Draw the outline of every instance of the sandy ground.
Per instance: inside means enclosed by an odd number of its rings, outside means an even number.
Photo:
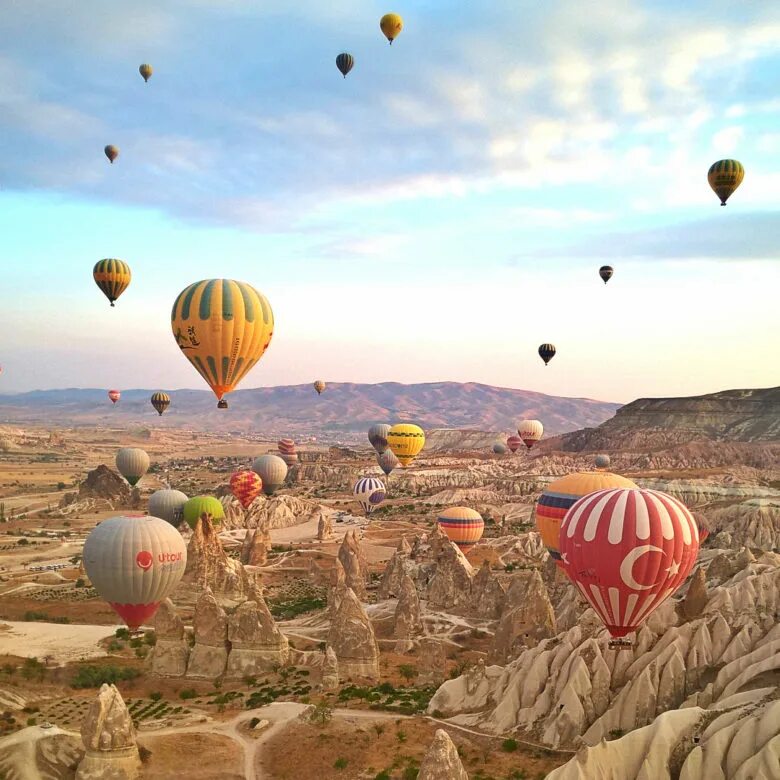
[[[22,622],[4,621],[0,626],[10,626],[8,630],[0,630],[0,644],[4,653],[21,657],[35,657],[41,660],[49,655],[56,665],[107,654],[98,644],[100,640],[113,636],[118,626],[80,625],[71,625],[36,622]]]

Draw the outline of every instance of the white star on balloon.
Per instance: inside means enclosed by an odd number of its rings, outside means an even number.
[[[563,553],[561,556],[562,561],[567,564],[569,563],[567,555],[567,553]]]
[[[674,576],[678,573],[680,566],[679,562],[673,562],[666,570],[670,578]]]

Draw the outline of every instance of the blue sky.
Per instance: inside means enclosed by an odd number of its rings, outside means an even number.
[[[69,386],[199,387],[201,380],[177,349],[169,329],[169,308],[181,288],[202,277],[225,276],[248,280],[268,297],[276,315],[275,341],[243,387],[325,380],[478,381],[560,394],[624,401],[643,395],[676,395],[778,383],[780,200],[780,6],[760,0],[668,2],[630,0],[464,3],[423,1],[391,7],[364,0],[315,1],[165,0],[132,2],[30,0],[4,6],[0,24],[0,264],[5,305],[0,314],[0,391]],[[112,310],[90,279],[96,259],[123,257],[133,268],[133,284]],[[724,210],[706,184],[706,170],[715,159],[734,156],[745,164],[746,180]],[[391,48],[380,35],[377,19],[391,9],[403,15],[406,28]],[[356,67],[344,81],[334,66],[336,54],[352,52]],[[535,352],[543,341],[555,342],[559,353],[546,369]],[[111,167],[101,151],[108,142],[121,147],[120,159]],[[155,74],[146,86],[136,71],[141,62],[153,63]],[[616,267],[606,288],[596,274],[603,261]]]

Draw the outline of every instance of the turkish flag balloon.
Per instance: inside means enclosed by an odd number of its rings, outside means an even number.
[[[699,550],[699,534],[697,524],[688,509],[678,500],[662,492],[644,489],[617,488],[600,490],[582,497],[569,509],[561,525],[559,543],[565,571],[600,617],[613,637],[622,637],[635,630],[656,608],[679,588],[692,569]]]

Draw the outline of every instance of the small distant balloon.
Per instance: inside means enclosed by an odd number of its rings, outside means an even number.
[[[386,496],[385,486],[380,479],[372,477],[365,477],[358,480],[355,484],[353,490],[353,495],[361,505],[366,515],[370,514],[384,501]]]
[[[480,514],[474,510],[466,507],[452,507],[445,510],[438,516],[437,521],[439,525],[451,542],[457,545],[465,555],[482,537],[484,530],[484,521]]]
[[[385,474],[388,477],[391,473],[400,463],[392,451],[388,448],[383,452],[377,455],[377,462],[379,466]]]
[[[400,423],[393,426],[388,433],[387,438],[388,445],[401,464],[406,469],[423,448],[425,443],[425,435],[423,429],[416,425],[405,423]]]
[[[744,169],[742,165],[739,161],[731,159],[724,159],[716,162],[711,166],[708,172],[708,183],[721,201],[721,206],[726,206],[726,202],[729,198],[740,185],[744,178]]]
[[[244,509],[246,510],[261,493],[263,484],[262,479],[255,471],[249,470],[241,470],[232,474],[229,482],[230,488],[233,494],[239,501]]]
[[[170,396],[162,391],[153,393],[150,400],[152,405],[161,417],[170,405],[171,401]]]
[[[116,459],[116,465],[118,470],[131,486],[135,486],[146,473],[150,466],[150,460],[149,456],[143,449],[137,448],[122,448],[117,452]]]
[[[132,277],[129,265],[124,261],[114,258],[98,260],[93,269],[93,278],[96,284],[110,302],[111,307],[114,307],[116,301],[128,287]]]
[[[610,467],[611,461],[610,456],[606,454],[598,454],[595,458],[595,464],[596,468],[601,469],[606,469]]]
[[[505,445],[498,442],[493,445],[492,449],[494,454],[501,455],[506,454],[507,449]]]
[[[271,496],[278,488],[282,486],[287,476],[288,471],[288,467],[284,460],[277,455],[267,454],[255,459],[252,466],[252,470],[258,474],[262,480],[262,490],[265,495]]]
[[[112,404],[116,404],[120,400],[121,396],[121,391],[114,389],[108,390],[108,398],[111,400]]]
[[[512,435],[507,438],[507,445],[511,452],[511,453],[515,453],[519,448],[522,443],[522,439],[516,435]]]
[[[293,465],[298,462],[298,457],[294,440],[290,438],[282,438],[277,443],[279,455],[285,462],[288,467]]]
[[[537,420],[522,420],[518,427],[518,435],[529,450],[542,438],[544,430],[543,424]]]
[[[104,152],[111,164],[118,158],[120,152],[118,147],[114,145],[108,145],[104,147]]]
[[[150,64],[144,63],[139,66],[139,73],[143,78],[146,83],[153,74],[153,69]]]
[[[342,74],[344,78],[352,69],[354,65],[354,57],[350,54],[345,52],[339,54],[336,58],[336,64],[338,69]]]
[[[553,344],[549,343],[545,343],[540,345],[538,349],[538,353],[546,365],[549,363],[556,353],[556,348]]]
[[[380,28],[382,32],[388,40],[391,45],[397,36],[399,35],[403,28],[403,20],[401,16],[395,13],[388,13],[383,16],[380,21]]]
[[[326,388],[326,383],[322,380],[316,380],[313,385],[314,388],[318,395],[321,395]]]
[[[368,431],[368,437],[369,441],[379,455],[388,449],[388,442],[387,437],[390,431],[391,427],[389,424],[373,424]]]
[[[605,285],[611,278],[613,276],[614,270],[611,266],[605,265],[599,269],[599,276],[604,281]]]

